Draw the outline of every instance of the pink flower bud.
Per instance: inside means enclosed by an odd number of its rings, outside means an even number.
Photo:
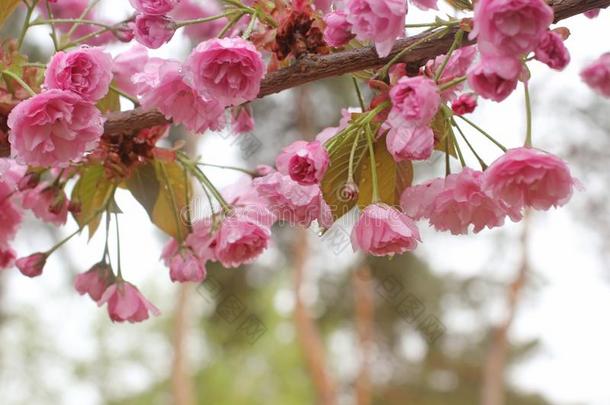
[[[255,124],[254,120],[252,116],[252,111],[250,105],[244,105],[232,108],[232,130],[236,133],[248,133],[253,131]]]
[[[48,253],[35,253],[31,255],[23,258],[16,259],[15,264],[22,274],[29,277],[35,277],[41,275],[48,256]]]
[[[36,172],[29,172],[19,180],[18,185],[18,187],[19,191],[23,191],[34,188],[39,184],[40,180],[40,174]]]
[[[477,98],[475,94],[470,93],[466,93],[459,96],[457,99],[453,100],[451,108],[455,115],[463,115],[471,113],[476,109],[477,105]]]
[[[432,129],[426,126],[418,127],[410,127],[403,126],[390,129],[386,138],[386,146],[396,161],[411,160],[423,160],[427,159],[431,156],[434,146],[434,135]]]
[[[82,295],[88,294],[95,301],[99,301],[107,287],[114,281],[114,275],[110,266],[110,265],[104,262],[101,262],[96,264],[89,270],[76,276],[74,283],[75,289]]]
[[[140,43],[149,48],[156,49],[160,47],[171,40],[175,32],[176,26],[172,19],[164,16],[152,15],[143,15],[141,14],[136,16],[134,32],[135,34],[135,39]]]
[[[122,42],[127,43],[131,42],[134,39],[135,35],[134,29],[127,24],[122,24],[122,25],[112,31],[112,32],[117,39]]]

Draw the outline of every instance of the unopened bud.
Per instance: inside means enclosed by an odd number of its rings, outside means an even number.
[[[35,188],[38,185],[40,181],[40,174],[35,172],[31,172],[27,173],[20,179],[18,183],[18,187],[19,191],[22,191]]]

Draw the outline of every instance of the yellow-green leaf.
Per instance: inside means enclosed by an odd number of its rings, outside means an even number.
[[[71,199],[80,204],[80,209],[78,213],[74,215],[75,219],[80,226],[84,226],[86,221],[88,221],[89,239],[92,238],[99,226],[102,215],[101,211],[112,196],[114,185],[108,180],[104,174],[104,168],[100,165],[86,167],[73,189]]]
[[[444,110],[440,110],[433,119],[431,126],[434,134],[435,142],[434,149],[444,152],[448,151],[451,156],[457,157],[454,142],[453,143],[454,137],[453,130],[451,124],[450,117],[448,117]],[[447,149],[447,141],[449,146]]]
[[[153,223],[166,233],[178,240],[182,240],[186,237],[188,230],[187,225],[183,219],[182,214],[188,203],[187,198],[187,191],[190,196],[190,184],[184,173],[183,168],[175,162],[156,160],[138,168],[127,181],[127,187],[135,198],[140,202],[147,212]]]
[[[98,101],[96,105],[99,110],[103,113],[113,112],[120,111],[120,98],[118,93],[114,90],[111,87],[108,92],[102,99]]]
[[[20,0],[1,0],[0,3],[0,27],[2,27],[5,21],[13,12],[17,6],[20,2]]]
[[[398,165],[387,149],[385,140],[385,136],[378,138],[374,145],[374,152],[375,158],[379,197],[381,201],[392,206],[398,205],[399,201],[399,194],[406,183],[410,183],[412,176],[409,172],[408,164]],[[359,184],[359,192],[358,205],[361,209],[371,204],[373,195],[373,182],[370,161],[370,154],[367,153],[362,166]]]
[[[348,176],[350,155],[355,142],[357,142],[354,154],[354,163],[353,167],[355,180],[357,183],[363,159],[366,155],[366,137],[363,132],[358,136],[356,131],[339,134],[337,138],[329,149],[329,156],[330,162],[329,167],[321,183],[321,188],[324,199],[329,206],[335,220],[346,214],[351,209],[355,206],[356,201],[347,199],[344,197],[342,192],[348,180]]]

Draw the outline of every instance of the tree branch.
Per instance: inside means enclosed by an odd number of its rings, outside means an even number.
[[[328,55],[312,55],[301,58],[292,65],[270,73],[263,79],[258,97],[260,98],[311,82],[326,78],[383,66],[396,54],[422,38],[421,34],[397,41],[391,54],[385,58],[378,58],[374,47],[370,46],[339,52]],[[129,135],[135,131],[170,122],[158,111],[147,111],[140,109],[108,114],[104,132],[111,135],[124,133]],[[457,27],[451,29],[442,37],[427,41],[415,47],[402,58],[402,62],[406,63],[411,70],[416,70],[428,60],[447,52],[452,43]],[[554,10],[556,22],[592,9],[609,7],[610,0],[547,0]],[[471,42],[465,41],[462,46]]]

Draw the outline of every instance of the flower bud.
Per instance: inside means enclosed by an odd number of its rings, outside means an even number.
[[[340,190],[339,197],[340,200],[345,202],[352,201],[357,199],[359,195],[359,189],[356,183],[352,181],[348,181]]]
[[[454,100],[453,100],[451,108],[454,113],[455,114],[460,116],[465,114],[472,113],[476,109],[477,105],[477,99],[476,95],[471,93],[466,93],[468,94],[463,94]]]
[[[40,181],[40,174],[35,172],[29,172],[24,175],[18,183],[18,187],[19,191],[23,191],[28,189],[32,189],[36,187],[39,183]]]
[[[39,276],[42,272],[48,256],[48,253],[44,253],[38,252],[26,257],[17,259],[15,263],[20,272],[24,275],[30,277],[34,277]]]
[[[95,301],[99,301],[107,287],[111,285],[114,281],[115,277],[109,264],[104,262],[101,262],[94,265],[87,271],[76,276],[74,283],[75,289],[82,295],[88,294]]]

